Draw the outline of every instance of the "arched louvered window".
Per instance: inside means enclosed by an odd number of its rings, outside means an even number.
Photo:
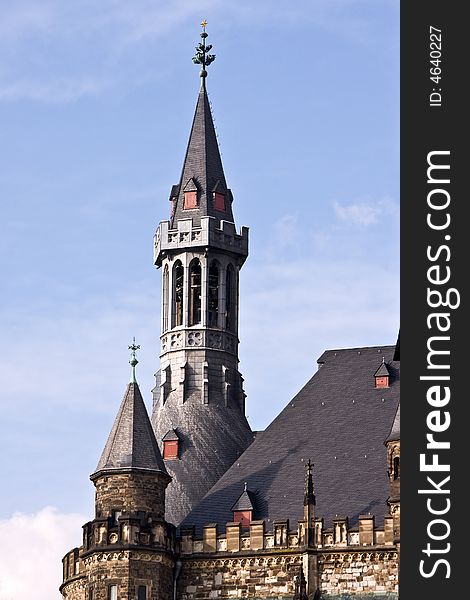
[[[201,267],[199,259],[195,259],[190,263],[189,272],[189,324],[190,326],[198,324],[201,322]]]
[[[172,326],[178,326],[183,324],[183,301],[184,279],[184,271],[182,263],[179,260],[175,262],[173,269],[173,277],[172,310]]]
[[[209,267],[208,286],[208,326],[213,327],[218,327],[219,300],[219,266],[217,261],[213,261]]]
[[[236,325],[235,320],[235,309],[236,305],[235,298],[236,283],[235,276],[235,272],[233,266],[229,265],[226,271],[226,283],[225,298],[226,330],[234,332]]]
[[[398,457],[394,457],[393,462],[393,479],[396,480],[400,478],[400,458]]]
[[[163,276],[163,297],[162,301],[163,305],[163,319],[162,328],[163,332],[167,331],[168,327],[168,312],[169,296],[168,298],[169,290],[169,272],[168,265],[165,265]]]

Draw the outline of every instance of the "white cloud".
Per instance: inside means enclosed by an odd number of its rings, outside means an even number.
[[[81,543],[81,527],[87,520],[84,516],[73,513],[61,513],[53,507],[46,507],[34,514],[26,514],[18,513],[7,519],[0,520],[0,600],[57,600],[61,597],[58,589],[62,579],[61,559],[66,552]]]
[[[334,203],[334,210],[336,215],[340,220],[363,226],[367,226],[375,224],[381,220],[383,216],[390,215],[396,215],[398,212],[398,207],[391,199],[385,198],[374,202],[366,202],[366,201],[343,205],[337,202]]]
[[[281,217],[272,225],[273,237],[272,243],[277,252],[281,248],[295,245],[298,240],[298,214],[286,214]]]

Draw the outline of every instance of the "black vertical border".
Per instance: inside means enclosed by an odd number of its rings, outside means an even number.
[[[466,453],[466,440],[470,438],[469,420],[466,420],[466,405],[470,405],[470,395],[464,384],[470,367],[466,340],[470,327],[470,316],[468,312],[468,288],[470,253],[466,242],[470,239],[470,231],[466,219],[470,202],[470,195],[466,188],[470,170],[468,162],[469,110],[464,91],[470,84],[468,23],[464,16],[465,3],[455,1],[416,0],[400,3],[401,47],[400,51],[401,137],[401,337],[401,519],[400,600],[420,599],[435,600],[465,597],[468,589],[464,582],[467,578],[463,565],[464,555],[458,546],[467,536],[468,505]],[[449,429],[435,438],[450,441],[451,449],[439,452],[439,462],[450,462],[450,511],[441,517],[447,520],[451,528],[449,537],[441,541],[429,540],[427,527],[435,517],[427,509],[427,497],[436,498],[434,507],[445,506],[444,495],[419,495],[418,489],[427,488],[426,476],[434,474],[420,472],[418,455],[426,451],[427,415],[433,409],[427,402],[425,394],[430,382],[420,381],[420,376],[427,373],[427,344],[429,336],[437,333],[428,329],[426,318],[434,309],[429,308],[427,301],[427,269],[432,265],[426,257],[427,246],[437,248],[442,244],[448,244],[452,255],[447,263],[443,253],[439,265],[451,267],[451,278],[446,287],[459,289],[461,301],[459,308],[437,310],[450,313],[451,327],[448,333],[450,356],[442,361],[450,364],[451,387],[451,400],[445,409],[450,412],[451,424]],[[427,154],[437,150],[450,150],[450,185],[444,186],[451,194],[450,214],[451,223],[447,231],[432,231],[426,224],[428,210],[427,195],[432,187],[427,182]],[[442,78],[437,85],[430,80],[430,25],[442,30]],[[446,578],[447,567],[440,563],[433,576],[426,578],[419,573],[420,561],[424,559],[428,574],[439,557],[448,560],[450,567],[450,578]],[[442,106],[430,106],[428,98],[433,88],[442,88]],[[428,557],[423,552],[429,541],[432,548],[442,550],[449,542],[450,552],[436,553]],[[435,472],[435,481],[440,482],[447,474]],[[444,532],[446,527],[435,526],[434,533]]]

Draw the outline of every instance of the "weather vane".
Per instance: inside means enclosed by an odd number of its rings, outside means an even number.
[[[212,45],[210,44],[206,46],[205,42],[208,35],[206,31],[207,20],[203,20],[201,24],[203,30],[200,34],[201,39],[202,37],[202,42],[196,46],[196,54],[192,59],[195,64],[200,64],[201,66],[200,76],[202,79],[201,84],[205,86],[205,79],[207,75],[206,67],[212,63],[216,59],[215,55],[208,54],[212,48]]]
[[[128,348],[132,351],[131,353],[131,357],[129,361],[129,362],[132,367],[132,377],[131,382],[134,383],[136,382],[135,368],[138,363],[138,361],[136,357],[136,350],[140,349],[140,345],[136,345],[135,341],[135,337],[134,336],[132,345],[129,345]]]

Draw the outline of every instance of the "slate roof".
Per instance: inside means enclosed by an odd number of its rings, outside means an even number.
[[[166,461],[167,470],[172,479],[166,490],[166,510],[165,517],[167,521],[177,526],[196,504],[203,498],[206,493],[224,474],[252,442],[254,437],[244,413],[235,406],[225,406],[224,399],[214,400],[206,405],[191,399],[182,404],[177,397],[170,396],[162,407],[158,402],[154,407],[152,418],[155,434],[159,445],[163,445],[163,439],[169,430],[176,429],[180,442],[179,460]],[[244,479],[240,484],[228,507],[231,521],[232,517],[230,509],[244,487]]]
[[[219,220],[234,221],[231,205],[232,199],[231,193],[227,187],[207,92],[204,84],[200,89],[188,144],[179,185],[173,186],[171,194],[177,193],[177,199],[174,208],[171,223],[173,229],[177,220],[192,218],[194,226],[200,226],[200,216],[213,216]],[[198,209],[188,210],[183,210],[184,190],[189,181],[192,190],[196,186],[198,190]],[[214,209],[211,195],[216,185],[219,192],[225,192],[226,211],[223,213]]]
[[[295,528],[298,520],[303,518],[305,463],[310,458],[314,464],[314,481],[317,517],[324,517],[327,527],[337,515],[348,515],[351,525],[357,525],[359,515],[371,513],[376,516],[376,522],[380,525],[388,509],[386,502],[390,492],[384,442],[390,431],[399,404],[399,363],[393,360],[395,346],[328,350],[318,359],[319,369],[279,415],[230,468],[183,521],[182,526],[195,525],[199,534],[206,522],[217,522],[223,532],[226,523],[232,519],[231,508],[238,498],[244,482],[248,484],[256,503],[253,519],[266,519],[267,527],[275,520],[289,519],[291,528]],[[389,366],[391,387],[376,389],[373,376],[383,355]]]
[[[386,440],[385,441],[387,442],[400,440],[400,405],[398,405],[398,406],[393,423],[391,430]]]
[[[91,477],[104,472],[131,468],[142,469],[167,473],[139,387],[137,383],[131,381],[128,385],[123,399],[95,472]]]

